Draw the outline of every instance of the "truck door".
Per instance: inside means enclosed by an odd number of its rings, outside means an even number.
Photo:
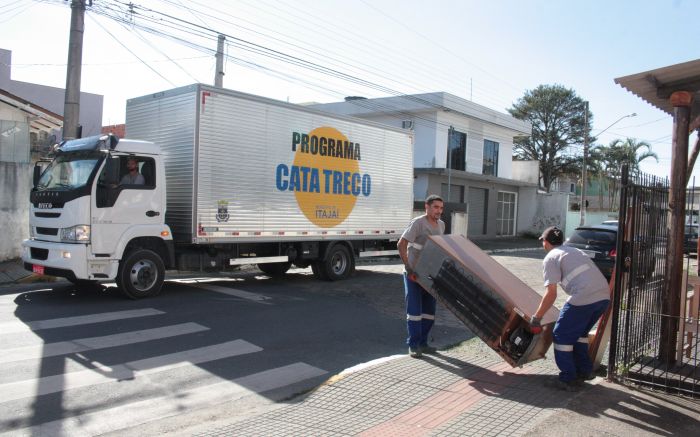
[[[141,225],[157,225],[162,223],[164,210],[156,184],[155,160],[149,156],[127,155],[115,156],[109,155],[100,173],[93,198],[91,216],[91,241],[93,255],[113,255],[118,243],[124,234],[131,228]]]

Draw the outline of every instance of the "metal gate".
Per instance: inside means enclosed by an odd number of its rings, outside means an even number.
[[[615,271],[615,289],[612,307],[611,336],[608,365],[608,377],[621,382],[630,382],[696,397],[700,396],[700,373],[698,369],[698,296],[700,285],[696,275],[688,277],[689,258],[685,258],[686,269],[682,289],[671,291],[681,294],[680,317],[672,317],[664,313],[663,307],[667,285],[667,252],[669,197],[669,181],[654,176],[639,174],[628,177],[627,169],[623,168],[618,227],[617,255]],[[663,334],[662,324],[679,327],[672,335]],[[671,359],[661,359],[660,349],[676,351]]]

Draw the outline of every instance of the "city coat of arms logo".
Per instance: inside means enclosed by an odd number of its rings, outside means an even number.
[[[224,200],[220,200],[216,203],[218,203],[217,213],[216,218],[218,223],[224,222],[228,222],[230,215],[229,217],[228,208],[228,201]]]

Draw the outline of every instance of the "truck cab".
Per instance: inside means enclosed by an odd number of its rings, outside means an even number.
[[[82,286],[104,281],[115,280],[126,295],[133,298],[154,294],[160,290],[166,269],[172,263],[173,243],[169,227],[164,223],[166,200],[165,173],[159,149],[154,143],[144,141],[122,140],[112,135],[106,135],[66,141],[55,147],[55,157],[43,172],[36,168],[30,199],[30,238],[23,242],[22,258],[26,269],[35,273],[64,277],[77,285]]]

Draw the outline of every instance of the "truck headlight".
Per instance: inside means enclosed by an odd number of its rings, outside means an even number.
[[[62,242],[90,242],[90,225],[77,225],[69,228],[62,228],[61,230],[60,237]]]

